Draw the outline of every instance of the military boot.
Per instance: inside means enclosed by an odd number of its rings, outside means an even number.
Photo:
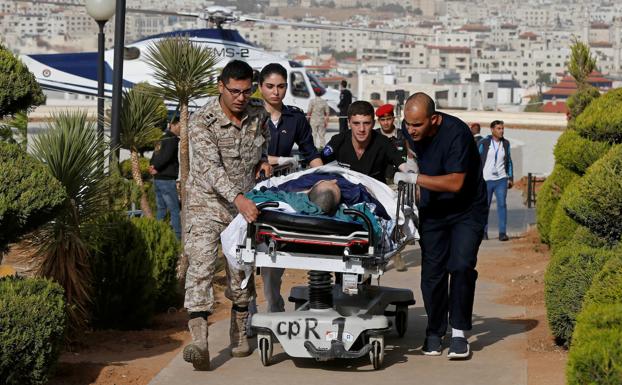
[[[249,316],[249,311],[237,311],[233,309],[231,311],[230,335],[231,345],[231,355],[234,357],[244,357],[250,355],[251,351],[248,341],[246,330],[247,326],[247,320]]]
[[[183,357],[186,362],[192,363],[195,369],[201,371],[210,370],[210,361],[208,347],[208,325],[207,320],[201,317],[191,319],[188,323],[188,325],[192,339],[192,343],[184,347],[183,353]]]

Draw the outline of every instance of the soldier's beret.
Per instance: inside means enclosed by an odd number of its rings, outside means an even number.
[[[385,104],[381,106],[376,110],[376,115],[377,117],[381,117],[385,115],[389,115],[393,116],[394,114],[394,106],[391,104]]]

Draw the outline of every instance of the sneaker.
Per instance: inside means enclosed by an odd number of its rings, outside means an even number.
[[[509,239],[509,238],[506,233],[501,233],[499,236],[499,241],[508,241]]]
[[[422,349],[423,355],[433,356],[437,356],[441,355],[442,351],[442,338],[438,336],[434,335],[428,335],[425,339]]]
[[[468,342],[466,338],[462,337],[452,337],[451,342],[448,353],[448,358],[451,359],[465,358],[469,356],[470,352],[470,347]]]

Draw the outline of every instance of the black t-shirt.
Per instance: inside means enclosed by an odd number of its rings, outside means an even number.
[[[442,116],[442,122],[436,134],[415,143],[402,125],[404,135],[410,146],[415,151],[421,175],[438,176],[454,173],[466,173],[464,184],[460,191],[456,193],[448,192],[434,192],[421,187],[421,192],[419,206],[421,220],[434,220],[451,221],[462,218],[467,215],[479,222],[485,223],[488,215],[486,186],[482,174],[482,168],[479,154],[472,134],[468,126],[461,119],[440,112]]]
[[[338,134],[332,137],[322,152],[322,159],[325,164],[335,160],[341,165],[374,178],[386,184],[385,175],[385,171],[388,165],[391,164],[397,167],[404,162],[399,152],[395,150],[393,145],[388,138],[374,131],[371,132],[371,140],[362,157],[358,159],[352,144],[351,131]]]

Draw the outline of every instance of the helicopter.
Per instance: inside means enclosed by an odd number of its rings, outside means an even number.
[[[308,73],[302,64],[262,49],[245,40],[235,29],[225,29],[223,25],[244,21],[293,26],[305,28],[356,30],[378,33],[408,35],[412,34],[386,30],[304,22],[293,22],[282,20],[270,20],[244,16],[227,7],[219,6],[210,6],[202,12],[177,12],[127,8],[126,12],[198,18],[206,21],[211,28],[182,30],[153,35],[126,45],[124,49],[123,88],[130,88],[141,82],[154,83],[153,70],[144,59],[150,46],[162,39],[178,36],[186,36],[193,42],[209,49],[220,59],[216,65],[217,69],[225,66],[228,61],[238,59],[246,61],[257,73],[268,63],[278,63],[284,66],[288,72],[288,86],[284,102],[307,111],[308,104],[316,94],[325,99],[332,110],[338,112],[339,91],[326,87],[312,74]],[[77,53],[42,54],[20,55],[21,59],[34,74],[42,88],[54,91],[74,93],[93,96],[97,96],[97,52],[79,52]],[[108,49],[104,55],[105,59],[104,70],[105,76],[104,95],[109,98],[112,94],[112,82],[114,49]],[[21,2],[62,6],[81,6],[78,4],[58,1],[34,0],[15,0]],[[205,100],[197,99],[189,108],[194,109],[204,104]]]

